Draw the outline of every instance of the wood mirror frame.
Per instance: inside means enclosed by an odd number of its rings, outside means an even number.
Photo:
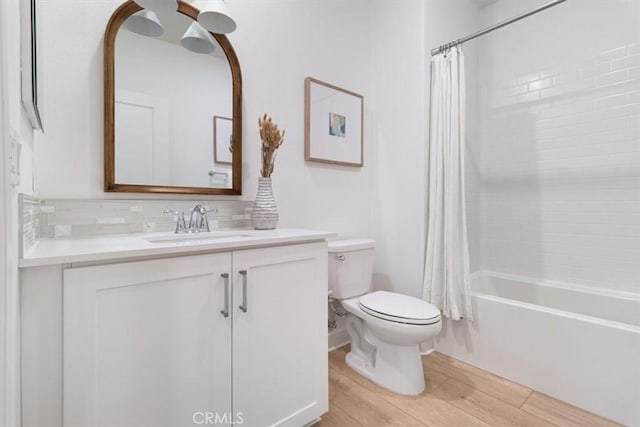
[[[143,9],[132,0],[128,0],[119,7],[112,15],[106,28],[104,43],[104,186],[105,192],[156,193],[231,195],[242,195],[242,113],[241,109],[242,91],[242,80],[239,62],[232,46],[227,37],[221,34],[210,33],[222,48],[230,65],[233,84],[232,102],[233,122],[233,131],[232,188],[191,187],[121,184],[115,183],[115,42],[117,33],[121,26],[128,17]],[[188,3],[178,0],[177,12],[184,14],[195,21],[200,11]]]

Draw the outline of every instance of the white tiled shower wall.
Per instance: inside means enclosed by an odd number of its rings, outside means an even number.
[[[621,0],[603,1],[568,2],[488,36],[479,43],[479,102],[468,107],[478,109],[480,132],[470,139],[471,150],[480,153],[478,162],[469,164],[478,168],[477,197],[482,201],[470,213],[482,222],[481,242],[482,254],[472,253],[472,258],[481,259],[482,269],[614,290],[640,292],[640,29],[637,25],[640,3]],[[481,16],[488,24],[538,5],[535,1],[516,2],[501,0],[481,9]]]

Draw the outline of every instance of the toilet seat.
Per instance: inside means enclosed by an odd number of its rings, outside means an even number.
[[[415,325],[428,325],[440,322],[440,313],[438,309],[425,301],[416,298],[401,294],[383,291],[378,291],[362,296],[359,301],[359,307],[366,313],[372,316],[385,320],[393,322]]]

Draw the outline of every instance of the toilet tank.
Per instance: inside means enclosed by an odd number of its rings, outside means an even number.
[[[373,267],[373,260],[375,241],[371,239],[351,239],[347,240],[336,240],[328,242],[329,283],[329,287],[333,292],[333,296],[337,299],[345,299],[355,297],[370,292],[371,286]]]

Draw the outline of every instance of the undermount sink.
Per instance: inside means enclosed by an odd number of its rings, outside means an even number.
[[[183,242],[190,242],[218,240],[228,239],[247,238],[255,237],[252,235],[247,233],[235,232],[204,232],[200,233],[191,233],[156,236],[144,238],[147,241],[151,243],[160,243]]]

